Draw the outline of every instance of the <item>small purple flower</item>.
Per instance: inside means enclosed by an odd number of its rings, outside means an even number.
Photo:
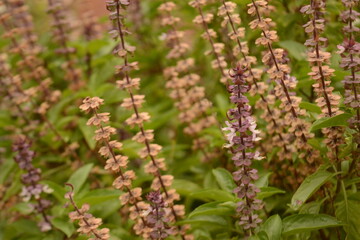
[[[237,66],[230,75],[232,77],[233,85],[228,86],[228,90],[231,95],[230,100],[236,107],[229,110],[227,114],[229,121],[226,122],[227,127],[223,128],[228,141],[229,142],[223,146],[229,148],[233,154],[232,159],[235,165],[238,169],[233,173],[233,178],[237,184],[237,187],[233,191],[240,200],[237,205],[237,209],[236,210],[239,216],[241,216],[239,223],[245,230],[255,228],[261,221],[254,212],[260,210],[262,207],[262,202],[254,197],[260,190],[252,183],[258,179],[258,170],[251,168],[251,166],[253,161],[263,159],[258,152],[253,150],[255,142],[260,139],[258,136],[260,132],[256,128],[256,122],[251,116],[251,107],[248,105],[249,101],[244,94],[250,90],[246,80],[247,75],[246,73],[247,69]]]
[[[41,231],[47,231],[51,229],[51,224],[48,217],[45,212],[51,205],[51,201],[41,198],[41,193],[49,193],[53,190],[46,185],[40,184],[39,182],[41,179],[41,171],[39,168],[35,168],[32,164],[32,161],[35,155],[34,151],[30,150],[31,143],[25,136],[20,136],[14,141],[12,149],[18,154],[14,158],[15,162],[19,165],[20,168],[26,171],[21,177],[21,180],[24,185],[20,194],[24,202],[28,202],[34,199],[37,203],[31,204],[35,210],[43,216],[43,221],[38,224]]]
[[[166,238],[173,233],[174,229],[167,225],[168,220],[167,217],[168,214],[171,213],[168,208],[167,208],[162,195],[161,195],[160,191],[152,191],[154,192],[150,192],[147,196],[147,199],[151,204],[148,210],[148,214],[146,218],[146,221],[148,225],[151,229],[150,233],[150,237],[153,239],[164,239]]]
[[[343,82],[345,90],[344,97],[344,104],[349,108],[353,110],[354,116],[349,119],[349,127],[355,130],[353,139],[359,146],[360,142],[360,73],[359,75],[360,67],[360,44],[357,40],[359,35],[360,29],[353,23],[360,17],[360,13],[356,11],[359,5],[360,0],[342,0],[345,9],[340,15],[340,17],[345,24],[343,28],[344,35],[344,39],[342,43],[338,45],[338,53],[342,56],[341,60],[340,65],[344,70],[348,71],[348,76],[345,76]]]

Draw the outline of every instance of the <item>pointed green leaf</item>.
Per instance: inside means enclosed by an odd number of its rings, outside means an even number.
[[[94,139],[94,133],[95,129],[93,127],[89,126],[86,125],[87,120],[83,118],[80,118],[78,121],[78,125],[84,137],[86,142],[90,148],[91,149],[93,150],[94,149],[96,145],[96,141]]]
[[[218,169],[213,169],[212,172],[215,177],[216,180],[221,189],[230,192],[231,194],[236,187],[236,185],[230,172],[223,168],[216,168]]]
[[[226,204],[222,202],[213,202],[209,203],[206,203],[202,205],[201,205],[195,209],[189,214],[189,218],[202,215],[224,215],[226,216],[231,215],[235,213],[235,203],[233,202],[227,202],[230,204]]]
[[[265,232],[263,231],[258,232],[256,235],[253,235],[248,238],[248,240],[269,240],[269,239]]]
[[[255,185],[259,188],[264,187],[268,187],[269,182],[269,178],[272,174],[272,172],[269,172],[264,175],[260,176],[258,180],[255,181]]]
[[[291,206],[294,210],[298,210],[307,200],[314,193],[326,182],[335,174],[326,171],[324,170],[318,170],[318,171],[311,175],[306,178],[302,183],[293,196],[291,202]]]
[[[81,199],[77,200],[77,204],[80,205],[82,205],[86,203],[91,205],[91,206],[111,200],[116,199],[118,199],[121,194],[121,191],[117,190],[101,189],[97,189],[87,193]]]
[[[1,163],[0,174],[0,184],[3,184],[12,170],[15,166],[15,161],[12,159],[6,159],[5,161]]]
[[[261,186],[260,191],[257,195],[257,196],[258,199],[262,199],[272,196],[276,194],[284,194],[285,192],[286,191],[273,187],[262,187]]]
[[[281,240],[282,228],[282,221],[279,215],[274,215],[272,216],[266,220],[267,221],[263,224],[262,225],[260,230],[265,232],[268,238],[268,240]]]
[[[300,108],[310,111],[311,112],[312,112],[320,114],[321,112],[321,108],[319,107],[315,104],[307,102],[302,102],[299,104]]]
[[[283,233],[284,235],[288,235],[306,232],[325,228],[342,226],[343,225],[340,221],[333,217],[325,214],[297,214],[285,218],[283,221]]]
[[[216,101],[217,108],[220,112],[222,116],[226,117],[226,113],[229,108],[230,105],[229,102],[228,98],[221,94],[216,94],[215,99],[215,103]]]
[[[298,42],[291,40],[285,40],[287,41],[283,41],[279,42],[279,46],[289,51],[290,55],[296,59],[297,60],[304,60],[306,56],[306,47],[302,44]]]
[[[360,227],[359,229],[360,223],[360,201],[356,200],[348,199],[346,205],[345,201],[340,202],[336,207],[336,216],[345,223],[348,225],[344,226],[344,228],[347,234],[347,240],[356,240],[360,239]]]
[[[310,202],[305,204],[304,204],[299,211],[300,214],[318,214],[320,212],[321,204],[323,203],[319,202]]]
[[[74,191],[75,193],[79,191],[85,182],[93,166],[93,164],[86,164],[80,168],[72,174],[67,182],[73,185],[74,187]]]
[[[68,221],[67,221],[57,218],[53,219],[51,221],[52,225],[57,228],[66,234],[67,237],[70,237],[73,233],[75,230],[75,229],[72,223]]]
[[[219,225],[223,226],[227,226],[228,224],[228,223],[224,217],[214,215],[210,216],[206,215],[201,215],[203,216],[197,216],[190,219],[187,219],[180,222],[180,224],[208,224],[215,225],[219,226]]]
[[[237,198],[232,194],[230,194],[230,193],[223,190],[215,189],[209,189],[205,190],[202,190],[194,193],[189,196],[196,199],[199,199],[205,201],[210,201],[212,200],[225,202],[226,201],[233,201]]]
[[[201,187],[195,183],[192,182],[184,179],[174,179],[172,187],[180,194],[185,196],[189,195],[194,192],[201,190]]]
[[[332,117],[326,117],[316,120],[313,124],[310,130],[312,132],[319,129],[332,127],[337,126],[347,126],[348,124],[347,120],[352,117],[352,115],[347,113],[345,113]]]

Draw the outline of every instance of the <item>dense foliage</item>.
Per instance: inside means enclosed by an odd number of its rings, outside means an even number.
[[[87,1],[79,1],[76,11],[70,0],[1,0],[0,8],[0,167],[0,239],[8,240],[107,239],[147,239],[220,240],[233,239],[278,240],[335,239],[360,240],[360,85],[359,0],[190,0],[102,0],[102,7],[109,15],[101,17],[100,9],[90,9]]]

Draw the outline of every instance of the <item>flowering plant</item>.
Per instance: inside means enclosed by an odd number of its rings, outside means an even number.
[[[359,0],[302,0],[296,1],[240,0],[82,0],[78,1],[56,0],[1,0],[0,5],[0,207],[0,239],[13,240],[44,239],[48,240],[71,239],[228,240],[241,239],[266,240],[346,240],[359,239],[360,115],[360,87]]]

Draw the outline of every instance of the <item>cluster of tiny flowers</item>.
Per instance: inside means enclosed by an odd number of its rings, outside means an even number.
[[[7,108],[12,109],[12,114],[21,120],[21,124],[26,123],[26,126],[22,130],[25,132],[30,131],[37,127],[38,123],[31,120],[28,116],[28,114],[32,108],[28,103],[32,101],[30,100],[35,97],[37,92],[35,88],[32,87],[25,90],[23,90],[22,85],[22,78],[18,75],[12,75],[10,67],[8,63],[8,56],[5,54],[0,54],[0,83],[3,87],[0,90],[4,97],[4,101],[0,104],[6,104]]]
[[[359,18],[360,14],[355,9],[359,4],[359,0],[342,0],[343,5],[345,6],[346,10],[341,13],[341,18],[343,22],[348,24],[342,28],[346,36],[342,44],[338,45],[339,53],[341,54],[342,58],[340,66],[346,70],[351,72],[350,75],[345,77],[343,82],[345,87],[345,98],[344,103],[350,108],[355,109],[355,116],[349,119],[350,127],[360,132],[360,75],[356,73],[360,72],[360,43],[356,40],[359,35],[360,29],[354,25],[355,20]],[[358,145],[360,145],[360,140],[358,140]]]
[[[77,230],[79,233],[90,237],[89,240],[106,240],[110,239],[109,228],[99,228],[102,224],[102,219],[94,217],[92,214],[88,213],[90,206],[89,204],[83,204],[79,209],[73,199],[74,195],[73,191],[71,191],[66,193],[64,197],[69,200],[72,206],[74,207],[75,211],[69,213],[69,217],[72,222],[78,221],[79,228]],[[73,185],[67,184],[68,185],[73,189]]]
[[[33,31],[32,18],[28,11],[28,6],[26,6],[23,0],[11,0],[8,5],[7,14],[3,15],[3,25],[7,33],[5,37],[10,39],[12,43],[12,49],[9,51],[13,54],[16,54],[20,56],[20,60],[15,64],[18,68],[20,77],[24,80],[35,80],[38,85],[35,89],[38,92],[43,94],[42,99],[43,101],[35,111],[44,116],[50,106],[50,105],[58,100],[61,94],[59,90],[51,92],[49,88],[52,82],[48,75],[47,69],[44,67],[44,63],[39,56],[42,50],[40,46],[36,44],[37,37]]]
[[[299,158],[305,158],[310,163],[312,163],[319,158],[320,153],[312,148],[306,141],[314,136],[309,131],[310,124],[299,117],[306,115],[305,110],[300,109],[299,105],[301,101],[301,98],[297,97],[295,92],[291,91],[297,86],[297,80],[289,75],[291,71],[286,59],[283,58],[286,56],[284,50],[280,48],[276,49],[272,47],[273,43],[279,40],[276,31],[272,29],[275,24],[270,17],[263,18],[263,14],[265,17],[273,7],[269,6],[267,1],[261,0],[252,0],[252,3],[248,4],[248,14],[257,18],[249,24],[251,29],[261,29],[261,35],[254,44],[266,47],[267,51],[262,58],[263,63],[269,67],[267,72],[271,80],[277,84],[274,89],[276,97],[280,99],[281,103],[279,108],[285,110],[284,122],[288,127],[289,132],[296,136],[295,144],[298,149],[303,151],[299,156]]]
[[[39,126],[39,121],[32,118],[32,113],[38,113],[43,121],[51,130],[56,136],[58,140],[63,140],[52,124],[47,118],[45,114],[49,106],[50,99],[39,104],[35,101],[38,95],[39,91],[39,86],[33,86],[23,90],[23,80],[20,75],[14,75],[12,74],[10,65],[8,63],[8,56],[5,54],[0,54],[0,83],[5,87],[1,89],[7,101],[3,101],[2,104],[5,104],[8,108],[14,109],[12,112],[17,118],[21,120],[21,124],[26,123],[26,124],[22,129],[23,132],[27,132],[32,131]],[[53,100],[57,99],[56,96]]]
[[[9,52],[17,58],[13,59],[19,59],[16,63],[16,75],[14,77],[11,72],[10,66],[6,63],[7,59],[6,54],[0,57],[0,66],[3,70],[1,74],[3,77],[1,81],[7,87],[5,95],[15,107],[20,114],[21,119],[26,121],[27,124],[24,130],[29,131],[37,127],[39,123],[37,120],[32,121],[30,120],[33,113],[39,114],[42,122],[46,124],[56,136],[58,140],[63,140],[50,121],[47,119],[46,114],[51,105],[55,103],[59,98],[62,93],[58,90],[51,91],[50,88],[52,81],[49,77],[44,62],[40,59],[41,47],[35,43],[37,38],[33,31],[32,18],[28,11],[28,9],[23,0],[11,0],[7,2],[5,10],[0,17],[0,21],[5,29],[4,38],[8,38],[11,42],[11,47]],[[23,89],[24,82],[33,80],[37,83],[28,89]],[[24,114],[25,109],[28,114]],[[20,104],[24,104],[23,108]],[[39,134],[45,134],[45,132]]]
[[[246,81],[252,85],[250,92],[251,95],[259,95],[260,99],[256,102],[256,107],[263,110],[261,118],[267,121],[266,129],[267,129],[266,133],[268,136],[266,143],[262,144],[263,148],[271,152],[274,147],[280,148],[277,154],[279,162],[271,163],[271,168],[278,169],[280,164],[281,170],[277,169],[275,172],[274,177],[282,175],[287,176],[286,172],[291,165],[283,161],[286,160],[292,160],[292,154],[296,151],[292,143],[292,135],[286,132],[285,125],[283,122],[282,113],[276,106],[275,101],[276,98],[272,92],[268,92],[269,85],[264,82],[261,82],[261,78],[263,70],[251,67],[257,63],[256,57],[249,55],[249,49],[246,41],[242,41],[245,35],[245,28],[241,27],[237,27],[241,24],[241,20],[239,14],[235,13],[236,9],[236,3],[229,1],[222,0],[222,4],[218,9],[218,16],[223,17],[222,25],[223,27],[228,26],[229,28],[228,38],[235,42],[235,46],[233,49],[233,54],[235,57],[240,55],[242,59],[238,60],[238,64],[248,70],[245,73]]]
[[[144,129],[144,123],[150,121],[150,115],[146,112],[140,112],[140,109],[145,101],[145,95],[137,95],[133,93],[137,88],[139,90],[140,78],[130,78],[130,72],[138,69],[138,62],[129,62],[127,54],[135,52],[135,47],[127,45],[125,42],[125,36],[128,32],[123,24],[123,20],[125,17],[122,13],[129,4],[128,0],[112,0],[106,2],[106,6],[110,13],[109,17],[115,28],[109,32],[115,39],[119,38],[120,42],[117,48],[114,50],[115,54],[123,59],[123,64],[115,66],[117,74],[124,76],[124,80],[117,80],[117,86],[129,94],[129,98],[125,98],[120,106],[128,110],[133,109],[133,114],[124,122],[132,128],[136,127],[140,130],[133,138],[133,140],[144,145],[144,146],[138,153],[139,157],[145,160],[147,159],[151,160],[145,165],[145,172],[154,176],[154,179],[150,188],[156,191],[161,189],[165,201],[169,206],[171,211],[167,217],[173,223],[183,217],[185,213],[183,205],[174,205],[173,201],[181,199],[180,198],[179,194],[177,194],[175,189],[171,189],[173,179],[173,175],[162,175],[161,170],[166,170],[165,159],[158,157],[161,151],[162,147],[156,143],[151,143],[154,139],[154,131],[149,129],[147,130]],[[174,235],[180,235],[183,239],[191,237],[186,235],[185,236],[186,227],[177,226],[177,231],[173,231]]]
[[[20,27],[26,39],[23,39],[32,47],[31,51],[37,52],[42,50],[41,49],[36,43],[38,39],[34,32],[33,18],[29,12],[29,7],[26,5],[24,0],[7,0],[7,7],[10,8],[11,14],[14,14],[19,21],[15,21],[14,24],[17,24],[18,27]]]
[[[324,15],[325,1],[323,0],[311,0],[309,5],[307,5],[301,8],[301,12],[310,16],[310,20],[304,25],[305,32],[309,34],[310,38],[305,43],[309,50],[307,54],[308,60],[312,67],[309,76],[317,82],[313,84],[314,92],[319,96],[315,101],[322,111],[321,117],[330,117],[335,116],[341,113],[338,108],[340,97],[341,96],[333,94],[333,87],[330,86],[331,82],[330,80],[335,70],[328,66],[331,54],[323,49],[327,39],[321,35],[325,28],[325,19],[321,18]],[[323,132],[326,137],[325,143],[332,150],[328,152],[328,157],[331,159],[338,159],[337,150],[340,145],[344,143],[343,136],[344,129],[340,127],[324,128]]]
[[[0,57],[0,76],[1,76],[0,80],[2,85],[8,87],[1,89],[6,92],[5,93],[9,99],[9,100],[15,104],[19,105],[23,103],[29,102],[31,98],[35,96],[36,92],[35,89],[31,89],[27,91],[24,92],[22,88],[22,81],[20,76],[19,75],[13,76],[11,72],[10,66],[8,63],[8,56],[5,54],[1,54]]]
[[[227,67],[227,63],[224,56],[221,55],[224,49],[225,45],[224,43],[216,42],[213,40],[217,38],[217,34],[215,30],[209,28],[208,26],[214,18],[214,14],[208,13],[204,14],[202,8],[207,4],[207,0],[193,0],[189,2],[190,6],[198,10],[199,15],[194,18],[193,22],[196,24],[202,25],[205,31],[202,35],[203,38],[209,42],[211,46],[211,50],[205,52],[205,55],[213,54],[215,58],[211,63],[213,69],[219,69],[221,74],[221,82],[226,84],[229,79]]]
[[[234,192],[240,200],[237,204],[237,208],[236,210],[240,218],[239,224],[246,230],[252,231],[252,229],[256,228],[261,221],[255,211],[262,209],[262,201],[256,199],[256,195],[260,190],[255,186],[254,181],[258,179],[258,175],[257,170],[252,168],[251,166],[254,160],[261,160],[262,158],[259,152],[253,150],[256,141],[261,140],[258,136],[259,132],[256,128],[256,123],[254,119],[251,115],[251,108],[248,103],[249,101],[244,94],[248,92],[251,89],[246,80],[246,69],[238,64],[236,68],[234,68],[231,74],[233,84],[228,87],[228,90],[231,95],[229,100],[237,106],[229,110],[227,114],[229,121],[226,122],[227,127],[223,128],[226,133],[226,135],[228,142],[225,147],[230,149],[233,155],[232,158],[237,169],[233,174],[233,177],[237,185]]]
[[[257,63],[256,57],[249,55],[249,49],[246,41],[242,41],[245,35],[245,28],[236,26],[241,24],[241,20],[239,14],[235,13],[236,7],[236,3],[229,1],[226,2],[222,0],[222,4],[218,9],[218,15],[223,18],[222,27],[229,26],[230,30],[228,37],[236,43],[235,47],[233,49],[233,55],[236,56],[240,55],[241,59],[237,62],[246,69],[247,69],[246,80],[253,85],[249,94],[254,95],[258,94],[261,99],[257,102],[256,106],[264,111],[261,117],[269,123],[266,127],[268,135],[272,136],[270,147],[280,147],[281,149],[277,154],[281,161],[285,159],[291,159],[293,150],[289,145],[289,138],[284,131],[284,125],[281,118],[281,111],[274,109],[275,97],[273,94],[267,94],[266,92],[269,87],[265,82],[261,82],[262,70],[251,67]]]
[[[229,26],[229,32],[227,35],[231,40],[236,42],[237,44],[233,49],[233,54],[235,57],[239,55],[249,55],[249,50],[246,41],[242,42],[242,38],[244,38],[245,34],[245,28],[241,27],[236,27],[241,24],[241,19],[239,14],[235,12],[236,10],[237,4],[231,1],[226,1],[222,0],[221,5],[218,9],[217,15],[222,18],[221,27],[225,27]],[[249,57],[242,60],[248,64],[253,64],[253,57],[248,56]],[[255,61],[256,63],[256,58]]]
[[[355,111],[355,115],[349,119],[349,127],[355,130],[353,137],[353,141],[357,144],[357,148],[353,153],[353,166],[360,163],[355,159],[359,159],[360,153],[360,74],[357,73],[360,71],[360,43],[356,40],[359,36],[360,29],[354,25],[355,21],[359,19],[360,13],[353,9],[359,6],[359,0],[341,0],[346,9],[341,13],[340,17],[343,22],[348,23],[343,28],[345,35],[344,41],[338,45],[339,52],[342,58],[340,65],[344,70],[352,72],[351,74],[345,77],[343,81],[345,90],[345,95],[344,104]]]
[[[146,213],[146,220],[148,225],[151,229],[150,234],[150,238],[153,239],[160,240],[165,239],[169,236],[174,235],[173,231],[177,231],[175,227],[171,227],[167,224],[169,221],[168,216],[170,215],[171,209],[167,207],[162,195],[161,195],[160,191],[154,191],[147,194],[147,199],[150,203],[150,207],[148,209]]]
[[[17,153],[13,160],[18,164],[19,168],[26,172],[21,176],[21,180],[24,186],[20,195],[22,197],[23,201],[28,202],[32,200],[36,201],[36,203],[32,203],[31,205],[36,212],[42,215],[43,219],[38,224],[40,230],[44,232],[48,231],[52,229],[50,218],[46,213],[46,209],[48,209],[51,205],[50,201],[41,197],[41,193],[50,193],[53,191],[48,186],[43,184],[39,183],[41,179],[41,170],[33,166],[32,162],[35,155],[35,152],[30,149],[31,143],[27,138],[23,136],[18,136],[15,140],[12,147],[12,150]]]
[[[20,75],[12,76],[10,65],[7,62],[9,57],[5,54],[1,54],[0,61],[0,66],[2,70],[0,74],[1,74],[2,78],[1,80],[5,86],[13,84],[14,86],[10,89],[7,90],[16,100],[18,104],[24,103],[30,101],[30,99],[36,95],[38,91],[35,87],[30,88],[24,92],[22,88],[22,79]],[[12,27],[10,20],[11,14],[5,11],[0,14],[0,21],[5,31],[1,36],[5,39],[9,39],[12,43],[10,46],[9,53],[14,54],[23,53],[23,48],[28,46],[20,45],[16,37],[21,29],[17,27]],[[18,67],[21,69],[21,66]]]
[[[175,105],[180,111],[179,117],[180,121],[188,125],[184,128],[184,132],[189,135],[194,137],[193,146],[194,149],[204,149],[209,145],[207,139],[199,137],[200,132],[204,129],[216,124],[216,120],[214,116],[207,113],[212,104],[205,96],[205,88],[198,85],[201,78],[198,74],[192,73],[190,69],[194,68],[195,60],[192,58],[185,58],[190,46],[183,40],[185,32],[177,30],[177,24],[181,19],[171,15],[176,6],[173,2],[166,2],[159,6],[158,11],[162,14],[162,18],[161,22],[163,26],[167,26],[171,29],[163,36],[166,43],[171,49],[166,58],[176,60],[176,65],[165,68],[164,75],[167,80],[166,87],[172,90],[170,93],[170,97],[176,101]],[[209,155],[206,153],[205,157],[208,161]]]
[[[148,205],[142,201],[142,189],[139,187],[133,188],[132,183],[136,176],[134,170],[128,170],[126,171],[128,163],[128,157],[115,153],[122,149],[123,144],[115,140],[111,140],[112,135],[116,134],[116,129],[109,126],[102,125],[109,122],[110,117],[110,113],[105,112],[100,114],[98,111],[99,107],[104,103],[103,99],[97,97],[89,98],[90,97],[83,99],[83,103],[80,107],[81,110],[93,114],[93,116],[88,120],[87,125],[98,127],[96,128],[94,139],[104,145],[99,150],[99,154],[106,158],[105,170],[115,173],[117,176],[113,183],[114,188],[124,191],[120,198],[121,204],[124,205],[128,204],[132,205],[130,208],[130,218],[135,221],[134,229],[137,235],[146,235],[146,223],[144,218],[140,216],[142,210],[146,209]]]
[[[66,13],[63,8],[63,0],[48,0],[48,8],[47,10],[48,14],[52,16],[53,20],[52,26],[53,30],[53,36],[60,46],[56,51],[59,54],[64,55],[65,61],[61,66],[65,73],[64,79],[65,79],[71,83],[71,88],[75,89],[79,89],[83,83],[81,81],[81,70],[75,67],[76,62],[71,55],[75,52],[75,48],[69,47],[68,44],[68,38],[67,34],[69,31],[69,23],[66,17]]]
[[[284,162],[280,162],[279,166],[275,164],[271,167],[274,169],[275,173],[272,178],[277,182],[280,182],[280,185],[289,184],[287,189],[296,189],[302,182],[309,173],[314,172],[315,168],[308,164],[293,164],[292,152],[296,154],[297,150],[296,146],[297,136],[290,131],[285,127],[290,124],[285,122],[284,116],[287,112],[282,111],[279,117],[281,116],[280,122],[284,131],[283,137],[286,142],[286,147],[288,151],[288,161]],[[282,64],[289,64],[290,59],[287,57],[287,53],[285,51],[281,51],[283,55],[281,61]],[[280,88],[277,85],[273,91],[273,94],[269,95],[272,102],[276,104],[276,94],[275,90]],[[320,154],[317,152],[311,152],[309,147],[306,154]],[[297,80],[293,76],[288,78],[296,84]],[[270,61],[267,67],[272,67],[272,63]],[[271,151],[271,149],[267,148],[267,152]],[[280,161],[283,158],[279,157]],[[277,109],[274,110],[277,111]],[[283,180],[286,179],[286,181]]]

